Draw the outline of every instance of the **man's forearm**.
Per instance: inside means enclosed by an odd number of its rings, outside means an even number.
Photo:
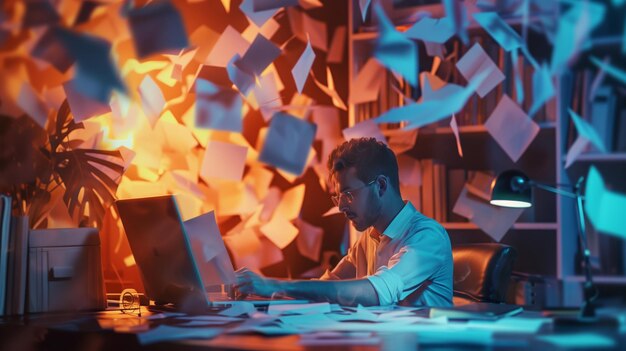
[[[342,305],[351,306],[361,305],[365,306],[378,305],[379,301],[376,291],[368,279],[355,279],[353,280],[332,281],[308,280],[276,280],[277,290],[283,292],[289,296],[317,301],[327,301],[331,303],[337,303]]]

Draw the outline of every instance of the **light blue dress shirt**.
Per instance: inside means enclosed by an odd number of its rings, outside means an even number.
[[[380,236],[372,227],[365,231],[348,253],[331,272],[326,272],[320,279],[352,279],[367,278],[377,292],[380,305],[388,305],[400,302],[420,287],[426,280],[431,282],[416,300],[412,301],[412,305],[443,306],[452,306],[453,263],[450,240],[446,231],[438,222],[421,214],[409,201],[402,209]]]

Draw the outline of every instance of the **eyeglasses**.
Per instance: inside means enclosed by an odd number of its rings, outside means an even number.
[[[333,202],[337,207],[341,202],[343,197],[348,204],[349,204],[353,202],[355,193],[375,183],[377,179],[375,179],[370,182],[360,187],[351,190],[340,192],[339,194],[331,196]]]

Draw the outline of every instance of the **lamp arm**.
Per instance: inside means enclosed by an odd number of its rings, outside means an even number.
[[[532,181],[529,182],[531,186],[533,186],[551,192],[561,195],[576,199],[579,197],[585,198],[579,194],[577,194],[574,192],[569,191],[561,189],[542,183],[530,180]]]

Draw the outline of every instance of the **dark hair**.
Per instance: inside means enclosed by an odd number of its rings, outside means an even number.
[[[332,151],[329,157],[327,166],[330,172],[330,180],[332,181],[338,172],[345,170],[351,167],[355,167],[358,179],[365,183],[372,181],[377,176],[382,174],[388,177],[393,188],[399,193],[399,184],[398,165],[396,157],[392,150],[387,147],[384,143],[378,141],[374,138],[359,138],[357,139],[352,139],[340,145]]]

